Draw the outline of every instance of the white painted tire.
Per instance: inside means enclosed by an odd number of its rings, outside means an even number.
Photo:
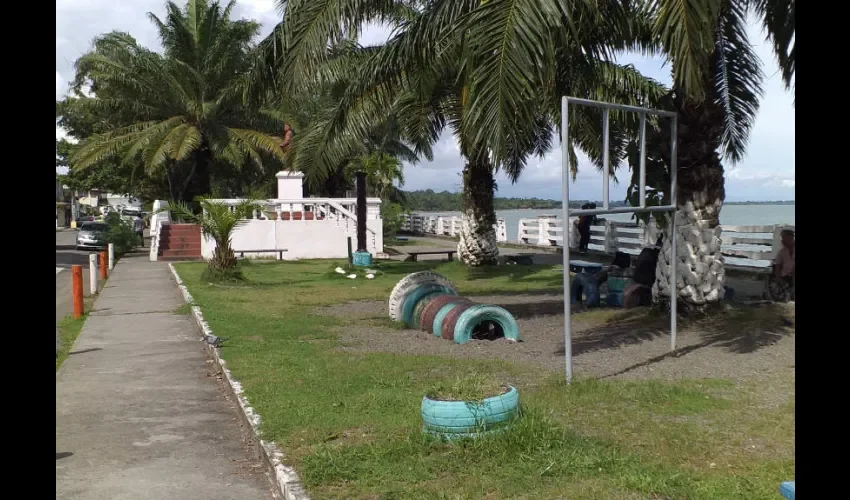
[[[419,286],[426,283],[432,283],[444,286],[457,293],[456,287],[446,278],[438,274],[431,271],[420,271],[406,276],[397,283],[391,292],[388,303],[389,317],[394,321],[402,321],[402,309],[404,301],[408,294]]]

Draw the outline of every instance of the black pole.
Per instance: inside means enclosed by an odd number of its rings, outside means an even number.
[[[367,252],[366,239],[366,213],[367,209],[366,202],[366,177],[363,171],[356,172],[356,190],[357,204],[356,208],[357,226],[357,252]]]

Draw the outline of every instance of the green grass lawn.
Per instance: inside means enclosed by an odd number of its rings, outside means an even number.
[[[567,388],[560,375],[540,368],[494,360],[463,360],[440,357],[339,351],[337,333],[350,320],[318,314],[314,307],[356,300],[386,300],[396,281],[409,272],[430,268],[452,279],[464,295],[561,291],[561,270],[554,266],[515,266],[470,270],[454,262],[380,263],[375,280],[348,280],[332,271],[342,260],[244,264],[245,285],[211,285],[200,281],[205,263],[184,263],[175,265],[216,335],[231,338],[221,352],[252,405],[261,414],[263,438],[276,441],[286,453],[286,461],[297,469],[312,498],[425,499],[507,498],[632,499],[776,499],[779,482],[794,478],[793,438],[794,432],[794,401],[766,411],[754,403],[759,385],[743,386],[722,380],[635,381],[578,379]],[[425,392],[469,374],[518,387],[524,414],[508,432],[491,438],[453,444],[437,442],[422,436],[419,406]]]
[[[79,319],[74,319],[72,315],[66,317],[57,324],[58,329],[59,327],[61,343],[59,355],[56,360],[56,372],[60,368],[61,364],[66,360],[71,349],[84,324],[87,317],[87,312]]]

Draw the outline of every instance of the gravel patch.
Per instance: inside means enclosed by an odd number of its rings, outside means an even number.
[[[597,309],[593,310],[577,309],[573,315],[573,339],[574,373],[579,377],[634,379],[673,379],[719,378],[744,383],[760,380],[786,380],[776,387],[782,394],[763,394],[770,406],[787,400],[787,381],[791,372],[791,398],[793,394],[795,335],[793,306],[761,305],[736,310],[717,318],[679,325],[676,353],[670,354],[669,316],[650,315],[647,310]],[[348,318],[352,322],[340,330],[340,350],[355,352],[387,352],[416,355],[435,355],[466,359],[501,359],[515,363],[532,365],[558,372],[564,371],[564,345],[563,304],[561,295],[471,296],[475,302],[499,305],[512,312],[518,321],[522,341],[515,343],[505,340],[474,340],[461,346],[418,330],[392,328],[388,323],[385,302],[361,301],[320,308],[319,314]]]

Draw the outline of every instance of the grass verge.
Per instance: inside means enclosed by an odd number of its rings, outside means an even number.
[[[242,267],[247,282],[232,285],[210,284],[201,279],[205,263],[182,263],[175,266],[216,334],[231,339],[220,351],[261,417],[263,438],[276,441],[299,472],[312,498],[392,499],[541,498],[600,499],[659,498],[716,499],[773,499],[780,481],[793,478],[794,397],[768,410],[758,405],[759,380],[743,387],[724,380],[629,381],[621,380],[578,380],[566,388],[558,375],[541,368],[497,360],[465,360],[435,356],[341,351],[337,335],[349,321],[316,313],[316,307],[358,300],[385,300],[393,286],[404,274],[429,267],[453,280],[465,295],[536,293],[558,293],[561,289],[561,269],[551,266],[507,266],[472,270],[453,262],[376,263],[377,278],[349,280],[333,271],[338,266],[346,269],[345,261],[297,261]],[[447,445],[422,435],[419,407],[423,395],[437,387],[449,387],[467,377],[495,383],[509,383],[519,388],[524,415],[511,430],[492,438]],[[793,379],[777,381],[793,393]]]
[[[57,326],[60,334],[60,348],[59,355],[56,359],[56,372],[60,368],[61,364],[66,360],[72,347],[82,328],[89,313],[85,313],[80,319],[74,319],[73,315],[69,315],[59,322]]]

